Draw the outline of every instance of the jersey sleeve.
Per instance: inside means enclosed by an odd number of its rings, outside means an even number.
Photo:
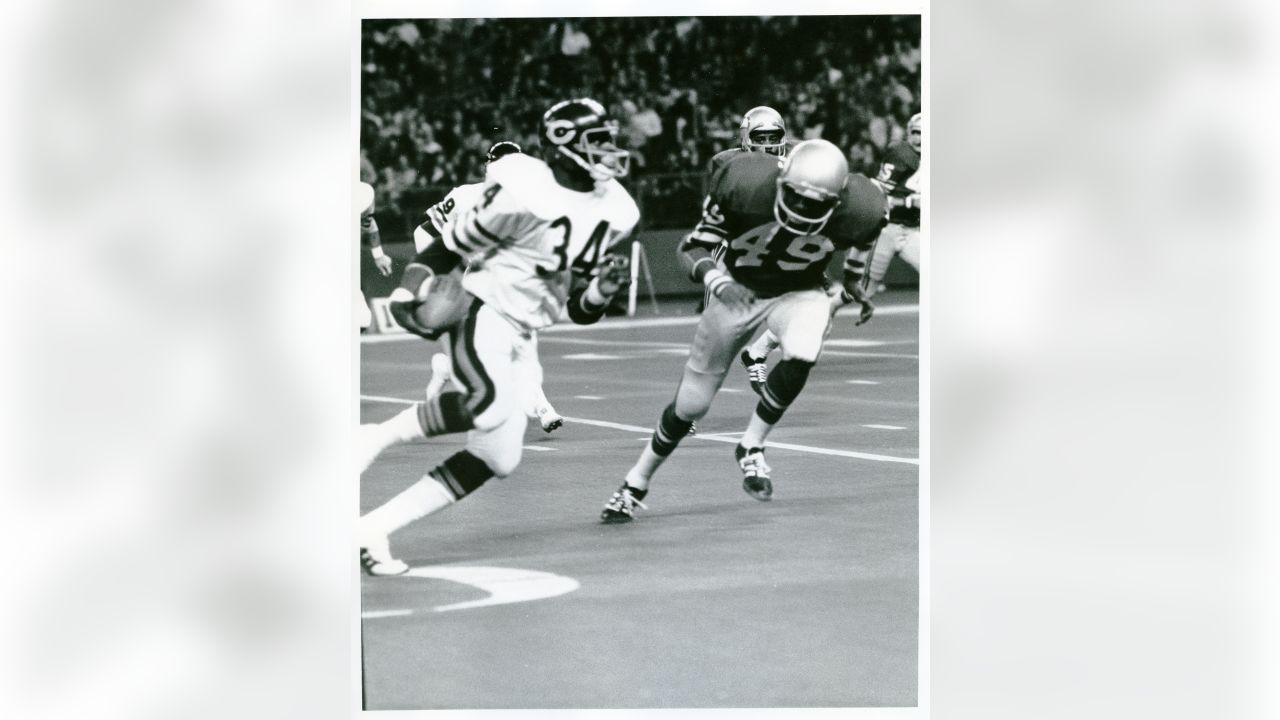
[[[835,220],[828,229],[827,233],[836,247],[841,249],[852,248],[859,251],[869,249],[875,241],[886,221],[887,205],[886,195],[879,185],[860,175],[853,175],[846,189],[846,196],[837,213]]]
[[[701,218],[687,239],[688,244],[699,246],[711,251],[719,247],[729,236],[725,215],[722,207],[727,198],[730,181],[727,164],[721,164],[712,174],[708,195],[704,199]]]
[[[474,205],[469,208],[455,210],[460,213],[442,239],[449,249],[464,257],[511,245],[519,238],[527,236],[540,222],[536,215],[523,205],[513,193],[503,189],[501,184],[493,180],[487,180]]]

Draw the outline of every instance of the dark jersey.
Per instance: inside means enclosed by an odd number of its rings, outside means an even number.
[[[915,178],[920,162],[920,154],[904,141],[892,145],[888,148],[882,161],[877,181],[885,190],[889,196],[896,198],[905,198],[919,190],[915,185]],[[919,208],[894,207],[890,212],[889,222],[914,227],[919,225]]]
[[[824,272],[833,253],[854,248],[864,251],[874,243],[885,216],[885,197],[880,188],[862,175],[851,173],[840,205],[819,234],[801,235],[782,227],[775,217],[774,208],[779,170],[779,157],[762,153],[745,152],[731,158],[712,177],[703,217],[689,240],[710,250],[722,242],[728,242],[723,262],[734,279],[762,297],[770,297],[791,291],[823,287]]]

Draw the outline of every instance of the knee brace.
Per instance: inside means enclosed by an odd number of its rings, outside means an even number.
[[[795,359],[784,359],[769,373],[766,383],[762,390],[761,399],[757,406],[756,412],[759,417],[772,425],[778,422],[787,408],[798,396],[803,389],[814,362]]]

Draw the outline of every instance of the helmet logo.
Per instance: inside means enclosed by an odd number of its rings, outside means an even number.
[[[575,123],[570,120],[557,119],[548,121],[546,129],[546,135],[549,141],[556,145],[563,145],[567,143],[571,140],[574,133]]]

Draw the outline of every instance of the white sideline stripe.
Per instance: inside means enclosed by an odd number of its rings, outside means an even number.
[[[920,464],[919,459],[833,449],[779,442],[767,441],[766,447],[798,451],[816,454],[886,462],[892,462],[916,465]],[[592,419],[564,416],[565,420],[576,423],[649,435],[653,432],[652,428]],[[362,400],[412,405],[416,402],[397,398],[361,395]],[[699,439],[736,444],[737,439],[704,435],[693,435],[689,437],[695,440]]]
[[[857,385],[877,385],[881,384],[877,381],[863,380],[848,380],[847,383]]]
[[[547,452],[556,451],[556,448],[528,445],[523,445],[522,447],[527,450],[541,452]]]
[[[603,320],[591,325],[578,325],[570,323],[557,324],[539,331],[539,334],[570,332],[586,332],[656,327],[668,327],[694,325],[699,321],[700,315],[688,316]],[[394,334],[380,334],[360,335],[361,344],[378,344],[388,342],[415,340],[422,341],[419,337],[410,333],[398,333]],[[878,316],[915,314],[919,312],[919,304],[904,304],[902,305],[878,306],[874,313]],[[849,308],[843,308],[837,312],[837,316],[852,315],[857,313]]]
[[[602,400],[605,399],[601,396],[589,395],[576,395],[574,399],[578,399],[594,401]]]
[[[385,396],[367,395],[360,395],[361,400],[365,400],[375,402],[382,402],[406,405],[415,405],[417,401]]]
[[[617,360],[622,359],[621,356],[616,355],[592,353],[579,353],[575,354],[563,355],[562,358],[567,360],[599,361],[604,360]]]
[[[895,430],[905,430],[907,427],[900,426],[881,424],[864,424],[862,427],[874,429]]]
[[[399,617],[411,615],[415,612],[410,609],[399,609],[395,610],[367,611],[361,613],[362,619],[372,619],[392,617]]]

